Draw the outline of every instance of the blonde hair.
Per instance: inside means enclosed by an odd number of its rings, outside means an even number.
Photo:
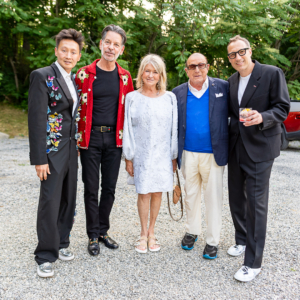
[[[232,39],[231,37],[227,46],[227,50],[228,48],[228,47],[230,44],[240,40],[241,41],[243,41],[249,49],[250,47],[251,49],[250,43],[247,39],[240,36],[241,35],[238,35],[234,36]]]
[[[136,85],[137,89],[141,88],[143,84],[142,81],[142,75],[144,71],[146,66],[150,63],[160,75],[160,80],[159,82],[160,90],[165,91],[166,91],[167,85],[167,79],[165,63],[161,57],[155,54],[149,54],[142,58],[138,72],[138,74],[136,80]]]

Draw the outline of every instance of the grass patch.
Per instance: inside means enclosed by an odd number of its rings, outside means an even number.
[[[16,136],[28,136],[28,119],[27,121],[28,116],[27,113],[20,109],[7,104],[0,103],[0,115],[1,113],[0,122],[0,132],[6,133],[7,134],[12,138]]]

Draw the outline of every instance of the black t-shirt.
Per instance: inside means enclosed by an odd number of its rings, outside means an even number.
[[[95,126],[108,126],[115,127],[117,122],[118,105],[119,97],[119,78],[117,65],[113,71],[105,71],[96,66],[96,78],[93,83],[93,102],[92,125]]]

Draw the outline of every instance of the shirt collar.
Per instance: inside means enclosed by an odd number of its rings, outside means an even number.
[[[58,61],[55,62],[55,63],[63,77],[64,78],[68,78],[66,77],[72,78],[70,77],[71,73],[71,71],[69,75],[64,68],[58,63]]]
[[[190,84],[190,79],[188,82],[189,90],[192,92],[199,92],[202,90],[206,90],[207,89],[209,85],[208,76],[207,77],[204,83],[203,82],[202,88],[200,91],[196,89]]]

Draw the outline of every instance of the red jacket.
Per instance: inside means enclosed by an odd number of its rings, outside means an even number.
[[[80,115],[80,119],[78,123],[78,147],[83,149],[87,149],[89,145],[92,122],[93,100],[93,83],[96,77],[96,63],[101,59],[97,59],[91,64],[87,66],[81,68],[77,73],[75,79],[80,95],[81,106]],[[116,129],[116,143],[117,147],[122,147],[123,130],[125,105],[125,98],[126,94],[134,90],[131,76],[129,72],[121,67],[116,63],[120,80],[119,81],[119,99],[117,120]]]

